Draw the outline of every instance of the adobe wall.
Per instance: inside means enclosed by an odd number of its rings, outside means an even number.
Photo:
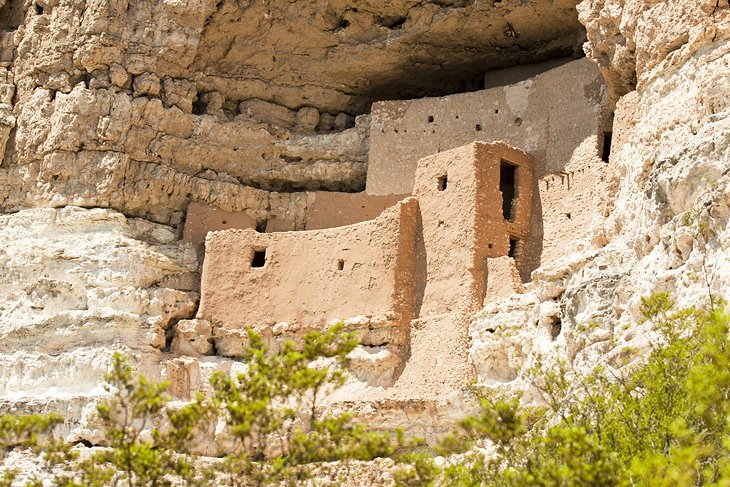
[[[484,305],[507,297],[514,293],[522,293],[524,290],[514,259],[506,256],[495,258],[488,258],[486,267],[487,269],[487,287],[484,299]]]
[[[479,142],[420,159],[415,178],[414,196],[418,198],[421,211],[424,247],[427,255],[427,275],[420,317],[451,312],[473,313],[482,306],[486,289],[487,258],[505,256],[510,253],[510,239],[519,240],[529,236],[531,214],[533,177],[531,156],[501,143],[485,143]],[[508,162],[515,168],[517,192],[512,202],[512,211],[509,219],[504,219],[503,200],[499,182],[502,164]]]
[[[410,195],[410,193],[401,195],[387,195],[377,196],[364,193],[314,192],[311,204],[307,207],[305,216],[306,220],[305,224],[307,230],[331,228],[348,225],[374,219],[386,209]]]
[[[403,193],[413,187],[416,164],[419,158],[472,142],[501,140],[512,146],[522,148],[534,158],[534,195],[529,238],[521,239],[516,250],[519,255],[517,266],[523,281],[529,281],[531,271],[560,255],[567,243],[585,237],[585,224],[602,211],[606,164],[600,160],[604,129],[609,122],[602,108],[605,97],[605,87],[597,68],[588,60],[582,59],[564,64],[516,84],[439,98],[426,98],[417,100],[379,102],[373,105],[367,186],[366,191],[371,194]],[[562,174],[565,186],[547,183]],[[539,186],[536,180],[547,178]]]
[[[427,98],[404,101],[386,101],[374,103],[372,110],[367,184],[366,191],[374,195],[411,193],[413,186],[416,163],[420,158],[477,141],[503,141],[514,147],[520,147],[534,157],[535,173],[538,178],[550,173],[561,171],[569,162],[575,148],[587,138],[598,134],[606,122],[603,118],[602,110],[605,88],[599,72],[595,65],[586,59],[580,59],[563,65],[516,84],[479,91],[436,98]]]
[[[357,316],[376,317],[383,326],[407,324],[413,317],[412,269],[418,204],[415,199],[409,198],[388,209],[374,220],[336,229],[275,233],[259,233],[253,230],[236,230],[210,233],[206,240],[206,252],[201,285],[202,292],[198,318],[208,320],[217,331],[252,327],[259,330],[271,329],[277,323],[287,322],[289,327],[297,327],[301,330],[326,328],[332,321]],[[252,267],[256,251],[265,252],[265,262],[259,267]]]
[[[196,245],[201,261],[203,257],[203,246],[207,232],[223,230],[255,228],[265,225],[264,229],[266,233],[333,228],[362,222],[374,219],[387,209],[411,194],[374,196],[364,193],[351,193],[318,191],[305,193],[306,206],[301,215],[292,215],[291,219],[280,218],[270,218],[261,225],[245,211],[231,212],[207,204],[192,202],[187,206],[182,240]]]
[[[598,161],[588,161],[574,166],[567,171],[556,174],[551,174],[539,180],[538,185],[542,216],[542,232],[540,256],[539,262],[543,264],[550,263],[563,256],[582,249],[577,246],[576,240],[592,236],[587,232],[593,221],[601,215],[607,190],[606,173],[608,166],[599,159]]]
[[[553,59],[539,63],[526,64],[487,72],[484,77],[484,89],[488,89],[518,83],[534,77],[547,71],[554,69],[567,63],[575,61],[574,57],[562,57],[564,58]]]
[[[201,258],[204,251],[203,246],[207,232],[231,229],[241,229],[256,228],[256,220],[244,212],[230,212],[222,210],[206,204],[195,202],[190,202],[187,207],[182,239],[185,242],[193,243]]]

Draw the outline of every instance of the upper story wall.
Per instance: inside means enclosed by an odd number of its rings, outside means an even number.
[[[501,143],[484,143],[478,142],[420,159],[416,173],[414,194],[419,200],[424,247],[426,268],[423,282],[424,290],[420,318],[449,312],[472,313],[482,307],[487,285],[487,258],[511,255],[520,261],[515,246],[530,234],[533,180],[531,157],[524,152]],[[512,282],[505,282],[505,286],[511,287]]]
[[[513,242],[510,253],[515,255],[522,280],[528,281],[533,270],[563,255],[571,243],[585,238],[588,225],[602,213],[606,187],[606,162],[601,160],[604,145],[611,142],[604,136],[609,130],[610,114],[605,112],[605,86],[596,66],[585,58],[563,64],[518,83],[460,95],[404,101],[388,101],[374,104],[371,121],[367,193],[378,195],[409,192],[413,187],[418,159],[476,141],[501,141],[524,150],[533,158],[533,195],[528,236],[513,229],[511,234],[520,237]],[[496,75],[495,80],[510,78]]]
[[[574,150],[591,136],[596,152],[605,122],[602,111],[605,89],[601,76],[595,65],[586,59],[580,59],[563,65],[516,84],[479,91],[437,98],[427,98],[404,101],[387,101],[375,103],[372,110],[368,171],[366,191],[372,195],[405,194],[412,192],[417,161],[423,157],[477,141],[503,141],[513,146],[522,148],[534,158],[535,177],[562,171],[571,160]]]

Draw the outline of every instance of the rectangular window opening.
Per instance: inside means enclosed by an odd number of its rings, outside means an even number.
[[[445,175],[438,178],[438,191],[445,191],[447,187],[448,179],[446,175]]]
[[[520,242],[516,239],[512,238],[510,238],[509,243],[509,247],[508,256],[512,258],[516,258],[518,242]]]
[[[260,268],[265,266],[266,260],[266,250],[264,249],[262,250],[255,250],[252,258],[251,265],[252,268]]]
[[[344,269],[345,261],[342,259],[338,259],[337,265],[337,269],[338,271],[342,271]]]
[[[612,132],[604,132],[603,137],[603,142],[601,159],[608,164],[610,155],[612,139]]]
[[[517,168],[518,167],[502,159],[500,166],[500,178],[499,187],[502,194],[502,200],[503,218],[510,221],[513,219],[514,201],[517,195],[515,183],[516,183],[515,173]]]

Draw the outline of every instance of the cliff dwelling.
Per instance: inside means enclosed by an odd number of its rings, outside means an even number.
[[[370,114],[367,183],[360,193],[316,192],[308,193],[308,204],[300,220],[260,220],[194,203],[188,207],[183,238],[197,245],[202,257],[205,234],[200,306],[196,318],[209,333],[218,355],[240,358],[246,347],[245,327],[259,329],[273,348],[284,339],[297,340],[305,331],[324,328],[340,320],[357,333],[361,344],[352,356],[351,372],[369,387],[346,393],[346,400],[424,400],[452,395],[475,377],[468,356],[468,325],[474,313],[490,302],[523,291],[533,269],[560,256],[572,236],[600,212],[600,194],[606,166],[601,157],[606,114],[604,110],[605,91],[599,73],[587,59],[550,64],[545,71],[512,84],[447,97],[377,102]],[[510,79],[510,71],[490,77]]]
[[[424,392],[459,386],[451,379],[468,377],[465,350],[455,346],[466,341],[464,321],[483,305],[485,295],[517,290],[521,286],[513,260],[498,259],[508,255],[511,240],[529,235],[532,188],[532,160],[528,154],[501,143],[476,143],[421,159],[416,172],[413,196],[403,199],[370,221],[323,230],[263,233],[250,229],[213,232],[206,239],[206,252],[201,285],[201,303],[197,318],[211,322],[217,352],[225,356],[240,356],[244,353],[245,327],[252,326],[274,339],[296,338],[296,333],[322,328],[339,319],[346,322],[347,328],[358,332],[366,354],[354,359],[353,371],[371,385],[392,386],[410,363],[416,371],[407,380],[422,383]],[[411,330],[417,320],[419,327],[434,332],[427,339],[444,350],[431,350],[441,356],[461,357],[463,363],[437,374],[421,361],[430,355],[412,341]],[[513,167],[513,211],[508,219],[503,217],[499,183],[503,165]],[[505,281],[487,280],[492,267]],[[488,290],[488,282],[501,288]]]
[[[472,385],[537,404],[542,397],[534,366],[566,364],[568,381],[600,368],[619,378],[660,343],[653,323],[645,319],[643,297],[666,295],[680,307],[700,309],[730,299],[730,75],[730,8],[727,1],[555,0],[195,0],[0,0],[0,414],[58,413],[65,418],[58,434],[75,447],[108,445],[94,418],[94,406],[105,397],[104,378],[118,351],[152,381],[168,381],[176,403],[213,391],[209,379],[218,372],[232,377],[246,369],[247,326],[258,330],[271,350],[340,321],[357,336],[347,383],[321,403],[323,410],[352,412],[374,426],[429,438],[473,412]]]

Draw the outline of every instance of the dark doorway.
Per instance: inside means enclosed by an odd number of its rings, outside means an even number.
[[[516,259],[518,240],[516,239],[510,238],[509,243],[509,247],[508,256]]]
[[[602,155],[601,157],[604,162],[608,163],[609,161],[611,147],[612,139],[612,132],[604,132],[603,136],[603,140]]]
[[[499,186],[502,196],[503,218],[511,221],[513,217],[512,213],[513,213],[514,200],[516,196],[515,179],[516,166],[506,161],[502,160],[500,166],[500,181]]]

